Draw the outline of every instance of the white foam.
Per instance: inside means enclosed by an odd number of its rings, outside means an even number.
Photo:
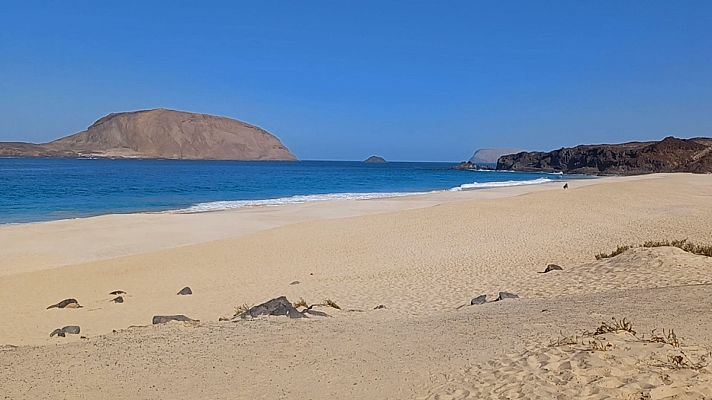
[[[235,209],[247,207],[264,206],[275,206],[293,204],[300,204],[310,202],[340,200],[361,200],[389,198],[417,195],[428,193],[440,192],[442,191],[433,191],[431,192],[398,192],[376,193],[338,193],[307,195],[298,195],[294,196],[270,199],[248,200],[222,201],[199,203],[184,209],[168,211],[172,213],[196,213]],[[553,182],[554,180],[546,178],[538,178],[538,179],[523,181],[510,181],[486,182],[480,183],[476,182],[465,184],[449,189],[449,191],[457,191],[514,186],[531,185]]]
[[[450,189],[450,191],[457,191],[477,189],[490,188],[507,187],[516,186],[533,185],[554,182],[554,180],[547,178],[537,178],[539,179],[520,181],[507,181],[485,182],[481,183],[475,182],[461,185],[457,187]]]
[[[194,205],[190,207],[172,212],[187,213],[191,213],[215,211],[257,206],[274,206],[292,204],[300,204],[308,202],[339,200],[361,200],[400,197],[421,194],[425,192],[390,192],[388,193],[337,193],[313,195],[299,195],[287,197],[270,199],[252,200],[220,201],[201,203]]]

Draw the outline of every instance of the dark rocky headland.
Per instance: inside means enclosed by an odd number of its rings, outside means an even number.
[[[635,175],[639,174],[684,172],[693,173],[712,173],[712,138],[681,139],[673,137],[667,137],[661,141],[647,142],[634,142],[619,144],[581,145],[571,148],[563,148],[549,152],[521,152],[500,157],[497,163],[497,170],[509,170],[527,172],[561,172],[569,174],[608,175]]]

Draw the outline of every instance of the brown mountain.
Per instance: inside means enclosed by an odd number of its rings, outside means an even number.
[[[583,145],[546,152],[522,152],[500,157],[496,169],[535,172],[556,172],[601,175],[629,175],[668,172],[712,173],[712,138],[677,139],[671,136],[656,142],[635,142],[620,144]]]
[[[262,129],[243,122],[223,117],[161,109],[109,114],[95,122],[85,131],[46,144],[16,143],[0,143],[0,156],[31,157],[86,157],[224,160],[295,160],[296,158],[280,141],[277,137]]]

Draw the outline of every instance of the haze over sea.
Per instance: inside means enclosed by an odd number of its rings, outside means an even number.
[[[560,175],[486,171],[460,171],[451,169],[453,163],[429,163],[401,162],[378,164],[337,161],[262,162],[138,160],[74,159],[9,159],[0,159],[0,224],[44,221],[120,213],[176,211],[187,212],[200,212],[260,205],[273,205],[336,199],[362,199],[397,196],[443,190],[456,190],[541,183],[564,178]]]

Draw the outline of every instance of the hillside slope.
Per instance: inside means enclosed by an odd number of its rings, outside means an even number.
[[[83,157],[138,158],[209,160],[295,160],[296,158],[275,136],[262,129],[243,122],[223,117],[161,109],[110,114],[98,120],[85,131],[44,144],[14,143],[0,143],[0,156],[33,157]]]

